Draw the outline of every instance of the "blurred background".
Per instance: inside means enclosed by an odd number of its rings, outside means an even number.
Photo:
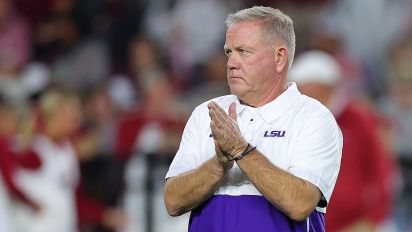
[[[224,23],[227,14],[252,5],[263,5],[279,8],[293,19],[297,38],[297,55],[309,50],[321,50],[331,55],[339,65],[343,76],[339,90],[368,116],[379,139],[379,145],[386,157],[380,162],[378,171],[373,170],[374,150],[365,150],[369,158],[360,165],[366,176],[356,176],[368,186],[375,180],[382,188],[366,188],[367,194],[348,195],[347,204],[355,205],[357,216],[330,231],[412,231],[412,0],[406,0],[138,0],[0,0],[0,169],[0,231],[45,232],[102,232],[107,231],[140,232],[186,231],[189,214],[173,219],[166,214],[162,195],[165,173],[178,147],[185,123],[194,107],[206,100],[229,93],[226,81],[226,59],[223,49],[226,27]],[[361,137],[357,142],[360,147],[365,143]],[[355,190],[350,184],[344,188]]]

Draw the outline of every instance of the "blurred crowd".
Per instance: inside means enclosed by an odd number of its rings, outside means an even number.
[[[253,5],[264,5],[279,8],[294,20],[297,42],[296,57],[308,50],[322,51],[332,56],[341,71],[342,79],[339,83],[339,94],[363,115],[359,127],[349,121],[344,123],[376,133],[372,149],[365,149],[348,159],[343,158],[342,165],[352,175],[336,187],[355,194],[336,194],[336,203],[339,197],[347,198],[344,204],[355,205],[359,214],[357,220],[371,220],[374,226],[344,227],[353,221],[343,225],[336,224],[336,230],[347,231],[412,231],[412,4],[411,0],[134,0],[0,0],[0,172],[0,231],[23,232],[186,231],[188,217],[170,218],[164,209],[162,193],[165,172],[178,147],[185,123],[193,109],[202,102],[217,96],[228,94],[226,79],[226,59],[223,49],[226,28],[224,22],[228,13]],[[380,187],[366,189],[365,195],[356,195],[356,189],[367,184],[375,180]],[[356,139],[351,142],[360,148],[369,142],[355,132]],[[350,172],[352,165],[359,165],[359,173]],[[375,210],[374,216],[362,212]],[[352,179],[359,180],[358,185],[353,185]],[[386,193],[376,198],[378,191]]]

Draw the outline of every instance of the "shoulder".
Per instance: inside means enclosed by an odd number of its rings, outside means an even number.
[[[309,97],[305,95],[301,95],[296,102],[296,104],[294,108],[293,109],[294,113],[299,115],[304,118],[308,119],[321,117],[322,118],[327,118],[335,120],[334,116],[333,115],[327,107],[322,104],[317,100],[313,98]]]
[[[327,140],[326,136],[327,137],[333,137],[339,140],[342,138],[342,134],[338,124],[334,116],[328,108],[315,99],[309,97],[302,94],[297,101],[293,108],[294,126],[296,132],[305,137],[312,136],[320,136]]]

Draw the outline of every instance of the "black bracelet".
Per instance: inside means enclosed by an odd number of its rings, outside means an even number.
[[[246,148],[241,154],[236,156],[231,159],[228,160],[230,161],[237,161],[239,160],[248,154],[252,151],[256,149],[256,147],[252,147],[248,142],[248,144]]]

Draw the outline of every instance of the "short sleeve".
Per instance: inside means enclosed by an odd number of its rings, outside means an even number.
[[[329,202],[339,172],[342,153],[343,141],[342,134],[333,116],[330,112],[322,112],[314,115],[303,123],[303,128],[298,137],[296,151],[291,159],[290,165],[288,171],[292,174],[300,178],[310,182],[319,188],[323,196],[322,197],[323,203]],[[317,205],[324,208],[327,204],[319,205]]]
[[[196,155],[199,151],[198,147],[199,145],[199,125],[198,123],[200,114],[199,107],[193,111],[186,124],[183,133],[179,148],[170,166],[165,178],[173,177],[185,172],[195,169],[197,165]]]

